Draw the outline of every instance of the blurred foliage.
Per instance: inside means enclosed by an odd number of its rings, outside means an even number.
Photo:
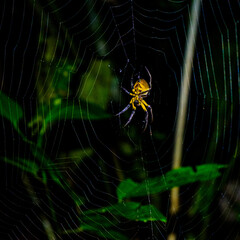
[[[1,160],[18,168],[24,172],[24,171],[32,174],[36,177],[39,170],[39,166],[34,162],[30,160],[26,159],[18,158],[13,160],[5,157],[1,157]]]
[[[83,99],[89,103],[95,104],[105,110],[107,109],[110,100],[110,96],[116,98],[117,93],[116,91],[116,87],[118,86],[113,86],[117,83],[117,79],[115,79],[109,66],[110,66],[110,62],[107,60],[108,61],[98,60],[93,60],[89,66],[89,70],[87,71],[82,75],[80,88],[79,95],[79,99]]]
[[[46,131],[47,127],[57,121],[64,120],[82,119],[85,120],[96,120],[105,119],[111,117],[111,115],[107,113],[101,108],[97,105],[92,104],[88,102],[87,103],[82,101],[72,103],[68,101],[67,102],[63,102],[59,98],[57,102],[56,100],[52,105],[49,105],[47,109],[47,113],[44,113],[41,119],[43,119],[42,127],[40,131],[40,135],[43,135]]]

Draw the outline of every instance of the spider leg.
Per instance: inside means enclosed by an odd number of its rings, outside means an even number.
[[[151,122],[153,122],[153,116],[152,107],[146,103],[146,101],[142,99],[141,101],[143,105],[144,104],[150,111],[151,117]]]
[[[135,110],[133,110],[127,122],[124,126],[125,127],[129,124],[133,117],[135,113]]]
[[[141,106],[145,112],[145,124],[143,132],[146,130],[148,123],[148,112],[145,106],[145,105],[148,106],[148,105],[145,101],[141,99],[139,102]]]
[[[127,94],[131,95],[132,94],[123,87],[121,87]]]
[[[145,111],[145,124],[143,132],[146,130],[148,123],[148,111]]]
[[[150,79],[149,84],[151,90],[152,87],[152,77],[147,67],[145,65],[145,68],[148,73]]]
[[[151,118],[151,122],[153,122],[153,113],[152,108],[149,104],[148,107],[148,109],[150,109]]]
[[[131,93],[125,89],[126,88],[121,87],[126,93],[132,96],[136,96],[136,94],[132,93]]]
[[[125,112],[129,109],[131,105],[129,103],[124,109],[114,116],[118,116]]]
[[[151,106],[147,104],[145,100],[141,99],[141,103],[145,106],[147,106],[145,107]]]

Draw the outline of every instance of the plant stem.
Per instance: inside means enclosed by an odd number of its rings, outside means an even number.
[[[172,169],[176,169],[181,167],[182,154],[184,138],[185,126],[187,111],[188,102],[190,87],[192,68],[192,64],[194,56],[197,31],[200,13],[201,0],[196,0],[192,2],[189,26],[188,30],[187,39],[184,58],[183,68],[182,82],[180,94],[179,110],[178,112],[176,129],[175,134],[175,140],[173,154],[173,158]],[[170,214],[175,215],[179,210],[179,188],[176,187],[171,190],[171,199]],[[170,234],[172,240],[172,234]]]

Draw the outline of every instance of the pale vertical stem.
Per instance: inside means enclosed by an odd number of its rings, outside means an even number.
[[[184,135],[186,119],[188,102],[190,87],[191,76],[192,70],[192,64],[194,56],[197,31],[199,19],[200,14],[201,0],[194,0],[192,3],[189,26],[187,36],[187,40],[185,50],[183,68],[182,82],[181,87],[180,96],[179,109],[177,118],[177,122],[175,134],[175,140],[173,154],[173,159],[172,168],[175,169],[181,167],[182,153],[183,149]],[[170,213],[175,214],[179,211],[179,188],[176,187],[171,190],[171,200]]]

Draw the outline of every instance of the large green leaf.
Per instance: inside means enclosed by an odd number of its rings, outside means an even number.
[[[131,180],[132,179],[127,179],[120,183],[117,189],[117,194],[119,201],[125,198],[143,196],[150,194],[159,193],[170,189],[177,186],[181,186],[187,184],[199,181],[205,181],[217,178],[222,174],[218,170],[227,166],[223,165],[213,164],[205,164],[203,165],[197,166],[196,171],[193,170],[192,167],[184,167],[167,172],[166,174],[155,178],[150,178],[141,183],[137,183]]]
[[[22,119],[23,115],[23,113],[22,109],[17,102],[14,101],[2,92],[0,90],[0,115],[8,119],[13,125],[17,131],[19,131],[18,124],[19,120]]]

